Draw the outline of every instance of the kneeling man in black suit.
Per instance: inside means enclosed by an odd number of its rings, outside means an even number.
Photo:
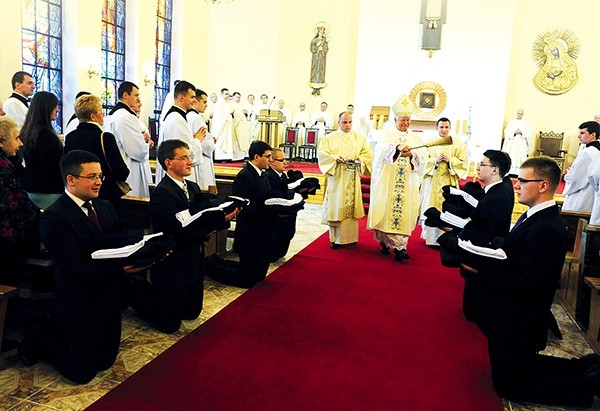
[[[589,407],[593,404],[595,395],[600,395],[600,357],[594,354],[577,359],[569,359],[537,354],[537,348],[542,338],[547,338],[548,328],[548,315],[560,276],[566,252],[566,229],[560,218],[559,210],[554,199],[554,193],[560,181],[561,171],[555,161],[548,157],[532,157],[522,164],[515,188],[519,202],[530,207],[510,232],[502,248],[507,256],[505,263],[479,270],[463,265],[464,269],[479,277],[482,295],[479,310],[478,325],[487,338],[493,383],[498,394],[511,401],[521,401],[552,405]]]
[[[19,346],[19,355],[25,363],[32,365],[39,359],[50,361],[66,378],[83,385],[93,379],[97,372],[110,368],[114,363],[119,349],[121,330],[121,284],[125,275],[145,269],[131,266],[122,267],[117,259],[112,262],[92,260],[91,253],[102,248],[107,248],[106,237],[127,237],[122,231],[113,206],[107,201],[98,198],[103,179],[100,161],[96,155],[83,150],[73,150],[63,156],[60,163],[61,174],[65,184],[65,193],[41,215],[40,230],[41,239],[53,258],[57,294],[53,319],[34,324]]]

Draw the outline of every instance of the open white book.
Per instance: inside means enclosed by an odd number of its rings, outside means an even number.
[[[484,247],[474,245],[469,241],[458,239],[458,245],[463,249],[472,253],[480,256],[492,258],[502,260],[506,259],[507,257],[506,253],[501,248],[495,249]]]
[[[95,250],[91,255],[92,259],[105,259],[124,258],[130,256],[142,248],[146,243],[150,239],[159,236],[163,235],[163,232],[143,236],[142,240],[134,244],[118,248]]]
[[[296,192],[291,200],[290,200],[282,198],[270,198],[266,200],[265,201],[265,205],[272,205],[291,206],[297,204],[298,204],[303,201],[303,199],[301,195],[297,193]]]
[[[440,220],[450,224],[455,227],[462,228],[471,220],[470,218],[464,219],[453,214],[448,212],[442,212],[440,215]]]
[[[462,196],[465,201],[473,207],[477,207],[478,203],[478,200],[476,199],[468,193],[462,190],[458,189],[454,187],[450,187],[450,194]]]

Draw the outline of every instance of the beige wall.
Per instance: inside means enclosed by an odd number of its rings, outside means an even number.
[[[572,137],[578,134],[578,125],[585,121],[593,120],[595,114],[600,113],[600,103],[598,99],[600,92],[600,83],[598,76],[600,61],[598,50],[598,30],[595,24],[588,24],[589,16],[598,16],[600,12],[600,3],[586,0],[573,0],[559,7],[549,3],[537,1],[519,2],[519,6],[512,45],[510,73],[505,114],[505,124],[513,118],[517,108],[524,108],[526,118],[531,122],[534,132],[552,130],[567,133],[564,135]],[[570,29],[578,36],[580,44],[580,55],[576,61],[578,68],[579,80],[573,89],[561,95],[549,95],[539,90],[533,83],[533,79],[538,69],[531,56],[532,45],[537,35],[557,27]],[[531,18],[536,15],[540,18]]]
[[[443,27],[442,48],[430,58],[420,47],[421,26],[419,22],[420,0],[349,0],[343,4],[314,0],[292,2],[273,0],[237,0],[232,4],[209,5],[199,0],[174,0],[175,9],[172,77],[186,79],[209,93],[227,87],[244,95],[266,93],[286,100],[286,106],[294,111],[299,101],[306,101],[309,111],[315,111],[322,100],[328,101],[332,112],[336,114],[352,101],[357,109],[356,120],[367,115],[372,105],[392,105],[397,98],[421,81],[435,81],[445,88],[448,106],[442,114],[454,120],[466,117],[471,106],[473,138],[482,148],[499,147],[503,126],[512,118],[517,108],[523,108],[534,129],[550,129],[574,133],[578,124],[600,111],[594,97],[600,93],[600,84],[595,77],[600,58],[595,48],[597,36],[594,26],[581,24],[582,10],[588,15],[600,15],[600,3],[583,0],[573,0],[568,7],[551,7],[543,0],[520,2],[516,0],[492,0],[477,3],[470,0],[449,0],[447,22]],[[65,116],[70,115],[69,103],[79,89],[100,93],[99,77],[88,78],[88,62],[99,60],[101,0],[63,0],[65,17]],[[582,45],[578,63],[580,80],[574,89],[564,95],[550,96],[538,90],[532,81],[537,69],[531,57],[532,43],[538,34],[552,27],[565,27],[575,31]],[[154,63],[155,2],[147,0],[128,0],[128,12],[127,77],[140,85],[144,116],[150,115],[153,100],[151,84],[145,85],[143,79]],[[4,8],[0,18],[3,34],[0,38],[0,96],[5,99],[10,93],[10,76],[20,68],[20,1]],[[320,96],[312,96],[308,85],[311,55],[308,47],[318,21],[326,21],[330,26],[330,47],[327,59],[326,87]]]

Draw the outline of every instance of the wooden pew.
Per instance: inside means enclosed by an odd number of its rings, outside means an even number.
[[[573,241],[567,252],[563,266],[558,293],[558,296],[567,312],[575,319],[576,313],[577,302],[579,291],[579,280],[581,275],[582,269],[584,247],[582,245],[584,237],[584,231],[587,226],[586,220],[582,219],[578,219],[577,225],[571,236]]]
[[[2,338],[4,331],[4,327],[6,319],[8,299],[13,296],[18,295],[18,288],[10,286],[4,285],[0,285],[0,351],[1,353]],[[4,368],[4,359],[0,356],[0,370]]]
[[[590,310],[592,295],[590,288],[585,286],[585,277],[594,278],[600,278],[600,226],[588,225],[584,231],[583,244],[584,252],[581,272],[577,284],[578,289],[575,319],[580,325],[582,329],[586,330],[590,322]]]
[[[586,277],[584,279],[585,284],[589,287],[591,293],[589,319],[589,325],[586,334],[588,340],[596,352],[600,352],[600,340],[599,342],[600,334],[600,278]]]

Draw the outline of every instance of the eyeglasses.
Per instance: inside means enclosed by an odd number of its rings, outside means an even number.
[[[541,179],[529,179],[517,178],[517,182],[520,184],[522,184],[532,182],[542,182],[546,180]]]
[[[478,164],[480,165],[478,166],[483,167],[497,167],[496,165],[490,164],[486,164],[482,162]]]
[[[274,158],[271,160],[279,162],[285,162],[286,160],[285,158],[281,159],[278,159]]]
[[[189,156],[183,156],[176,158],[172,158],[171,160],[183,161],[187,162],[188,161],[193,161],[194,157],[191,155]]]
[[[104,181],[105,177],[103,174],[95,175],[97,174],[94,174],[86,176],[77,175],[73,175],[73,177],[78,178],[84,178],[89,180],[92,181],[100,180],[101,182]]]

